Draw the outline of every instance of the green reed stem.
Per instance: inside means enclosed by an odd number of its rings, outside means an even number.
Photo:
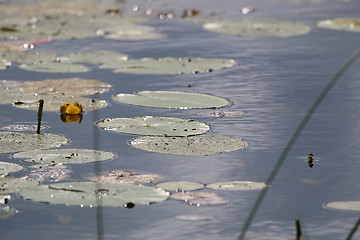
[[[311,117],[325,97],[334,85],[339,79],[342,75],[352,64],[360,55],[360,46],[346,61],[342,66],[335,74],[324,88],[303,118],[289,141],[278,159],[268,178],[266,182],[269,185],[271,185],[275,178],[286,157],[300,135],[302,131]],[[238,240],[244,240],[246,233],[252,222],[255,216],[257,211],[261,204],[269,188],[268,187],[261,190],[261,191],[249,213],[239,235]]]
[[[40,99],[39,102],[38,114],[37,118],[38,122],[37,130],[37,134],[40,134],[41,124],[42,118],[42,114],[43,110],[44,100],[42,99]]]

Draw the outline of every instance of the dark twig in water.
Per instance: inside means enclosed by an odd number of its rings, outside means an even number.
[[[37,118],[38,122],[37,130],[37,134],[40,134],[41,124],[42,118],[42,114],[43,110],[44,100],[42,99],[40,99],[39,102],[38,114]]]
[[[298,219],[296,219],[296,240],[301,240],[302,233],[301,229],[300,220]]]
[[[283,163],[291,149],[300,135],[302,131],[311,117],[325,97],[334,85],[340,78],[343,74],[352,64],[360,55],[360,46],[353,54],[353,55],[348,58],[344,64],[335,74],[324,88],[308,111],[307,112],[300,123],[289,141],[278,159],[267,180],[266,183],[270,186],[274,180]],[[267,187],[262,190],[256,200],[247,217],[239,235],[238,240],[244,240],[246,233],[252,222],[255,216],[257,211],[261,204],[269,188]]]
[[[347,237],[346,240],[351,240],[353,236],[357,230],[360,224],[360,217],[356,223]]]

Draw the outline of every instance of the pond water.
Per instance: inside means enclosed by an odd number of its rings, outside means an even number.
[[[36,51],[45,51],[63,54],[80,51],[110,50],[120,52],[132,58],[190,57],[235,59],[238,63],[234,67],[206,73],[171,75],[115,73],[108,69],[93,68],[89,73],[49,73],[31,72],[12,67],[0,71],[0,80],[16,80],[29,81],[75,77],[98,80],[112,85],[111,91],[93,96],[109,102],[109,106],[100,110],[85,113],[81,124],[61,122],[59,113],[43,112],[43,124],[49,127],[42,132],[61,134],[72,141],[63,148],[82,148],[97,149],[116,153],[116,158],[96,164],[90,163],[71,166],[71,180],[82,180],[84,174],[93,172],[100,167],[102,171],[117,169],[126,169],[156,173],[164,176],[163,181],[193,181],[206,184],[227,181],[250,181],[265,182],[282,152],[304,116],[322,90],[346,60],[359,46],[359,33],[318,28],[315,22],[331,18],[359,18],[359,1],[326,1],[319,3],[293,3],[289,1],[245,1],[225,0],[220,3],[204,1],[154,1],[126,1],[123,5],[123,11],[128,15],[146,17],[148,21],[142,24],[154,27],[166,37],[154,40],[126,41],[97,38],[70,40],[56,40],[36,46]],[[269,189],[244,239],[295,239],[295,218],[301,221],[304,239],[345,239],[359,217],[359,212],[332,210],[322,207],[328,201],[360,201],[360,162],[359,158],[360,130],[359,118],[360,114],[360,60],[356,60],[350,68],[344,73],[313,115],[286,158],[278,174]],[[170,199],[156,204],[137,206],[131,209],[110,207],[94,208],[45,204],[22,199],[18,194],[14,194],[7,204],[18,211],[14,216],[0,220],[0,239],[75,239],[79,240],[100,239],[208,239],[237,239],[244,223],[260,191],[217,191],[224,198],[231,201],[228,205],[192,207],[183,202]],[[136,135],[116,133],[97,128],[94,123],[102,118],[146,116],[146,115],[195,119],[211,125],[210,134],[245,138],[250,145],[244,150],[206,156],[183,156],[148,152],[134,148],[128,144]],[[246,37],[222,34],[204,30],[201,25],[182,21],[179,16],[184,9],[198,9],[203,16],[214,15],[219,18],[238,20],[245,18],[277,19],[308,24],[313,29],[308,34],[286,38],[268,37]],[[142,107],[117,103],[112,100],[113,94],[155,90],[205,93],[228,99],[232,104],[220,110],[225,111],[236,110],[245,113],[240,116],[213,117],[198,113],[213,113],[212,109],[166,109]],[[37,113],[0,104],[0,127],[23,122],[36,122]],[[148,7],[160,12],[172,11],[176,14],[174,19],[161,20],[153,15],[147,17],[142,13]],[[184,214],[200,214],[213,216],[211,220],[186,221],[175,217]],[[14,176],[26,176],[28,164],[3,153],[0,161],[20,163],[26,167]],[[310,168],[306,160],[310,151],[315,155],[314,167]],[[245,15],[241,13],[241,8],[254,7],[254,12]],[[360,239],[359,231],[352,239]],[[137,12],[132,11],[134,6],[140,7]]]

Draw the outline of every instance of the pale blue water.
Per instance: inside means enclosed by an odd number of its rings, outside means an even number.
[[[184,8],[197,8],[205,15],[213,12],[221,18],[240,19],[244,17],[239,11],[241,7],[252,6],[256,11],[250,16],[303,22],[311,26],[313,31],[306,35],[287,38],[265,38],[230,36],[205,31],[199,25],[182,22],[178,19],[162,21],[151,17],[146,25],[157,27],[160,32],[166,35],[165,39],[138,42],[106,40],[99,38],[80,40],[57,41],[39,46],[39,50],[66,53],[75,51],[110,50],[121,52],[132,58],[149,57],[211,57],[232,58],[239,62],[235,67],[206,74],[184,75],[135,75],[115,73],[107,70],[96,69],[86,74],[52,74],[25,72],[15,68],[0,72],[0,80],[39,80],[53,78],[77,77],[100,80],[113,85],[113,90],[98,97],[109,101],[110,106],[95,113],[86,113],[82,124],[64,124],[57,113],[44,113],[43,119],[49,127],[46,132],[63,134],[72,141],[67,147],[76,148],[94,148],[94,130],[99,136],[101,150],[115,152],[118,158],[102,163],[101,169],[132,169],[163,174],[165,181],[184,180],[206,183],[237,180],[265,181],[288,141],[306,112],[326,84],[346,60],[358,48],[360,34],[316,28],[316,21],[336,17],[358,17],[359,1],[345,2],[325,2],[317,4],[296,4],[271,1],[243,1],[227,0],[220,3],[205,1],[153,1],[127,2],[125,11],[131,14],[131,7],[136,4],[142,9],[150,7],[161,10],[173,10],[181,13]],[[360,112],[360,61],[358,60],[341,78],[322,103],[311,119],[286,159],[257,214],[245,239],[295,239],[295,219],[300,217],[305,237],[312,239],[344,239],[359,216],[359,212],[334,211],[322,208],[324,203],[330,201],[348,201],[360,199],[360,162],[359,158],[360,130],[359,120]],[[191,207],[180,201],[170,200],[148,206],[137,206],[132,209],[103,207],[104,239],[157,239],[236,239],[259,192],[236,192],[219,192],[221,196],[232,201],[228,205],[205,207]],[[136,136],[102,131],[94,127],[94,121],[107,117],[131,117],[145,115],[191,118],[207,122],[213,128],[210,133],[245,138],[250,144],[246,150],[210,156],[178,156],[146,152],[132,148],[127,143]],[[96,209],[75,207],[57,206],[23,200],[16,193],[8,204],[19,211],[15,216],[0,221],[0,239],[14,240],[19,239],[98,239]],[[196,115],[201,110],[174,110],[139,107],[116,103],[110,97],[118,92],[131,93],[141,90],[167,90],[206,93],[230,99],[232,105],[222,110],[239,110],[246,113],[240,117],[215,118]],[[0,127],[16,122],[36,120],[36,113],[0,104]],[[215,216],[211,221],[185,221],[174,219],[179,214],[205,214]],[[81,179],[81,174],[95,171],[93,163],[73,167],[73,179]],[[314,152],[315,164],[313,168],[309,168],[305,160],[309,152]],[[0,154],[1,160],[12,161],[8,154]],[[352,239],[360,239],[359,233]]]

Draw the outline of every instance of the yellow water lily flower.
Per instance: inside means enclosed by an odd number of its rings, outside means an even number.
[[[74,104],[70,102],[66,102],[65,104],[60,107],[60,110],[61,114],[71,114],[69,115],[77,114],[81,114],[83,111],[82,105],[78,103],[74,103]]]

